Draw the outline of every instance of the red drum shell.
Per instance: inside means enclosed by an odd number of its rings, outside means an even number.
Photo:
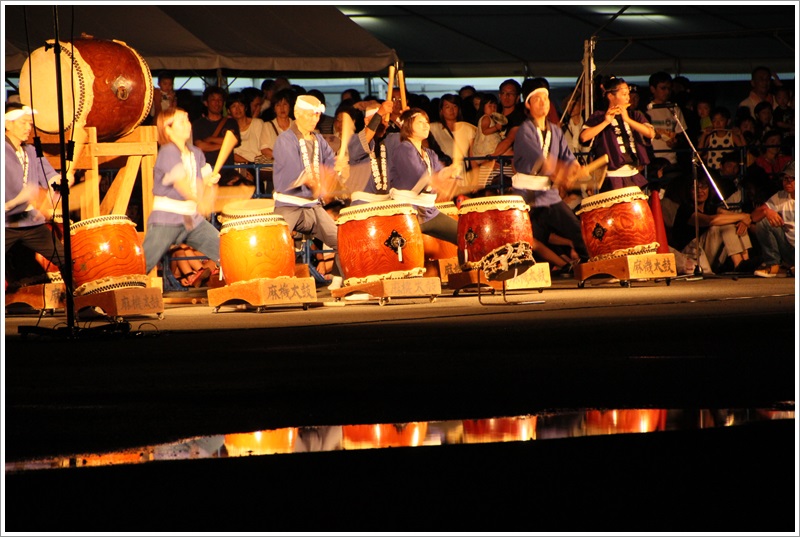
[[[485,256],[500,247],[517,242],[526,242],[533,246],[534,242],[529,212],[523,198],[518,196],[497,196],[493,197],[477,198],[464,201],[459,211],[458,226],[458,254],[459,262],[462,266],[472,263],[480,263]]]
[[[135,275],[145,275],[146,264],[143,246],[136,229],[136,225],[126,215],[107,215],[83,220],[70,225],[70,235],[74,286],[78,287],[84,284],[105,278]]]
[[[377,202],[349,207],[341,210],[338,222],[338,250],[341,266],[347,279],[374,277],[379,280],[394,272],[418,271],[421,275],[424,271],[424,251],[422,237],[416,212],[411,205],[393,202]],[[397,252],[385,243],[396,232],[406,241],[402,249],[402,263]],[[358,212],[364,217],[351,218]],[[384,214],[393,211],[401,214]]]
[[[152,75],[144,59],[133,49],[119,41],[81,38],[71,42],[60,42],[60,56],[65,130],[71,130],[75,125],[85,121],[85,127],[96,127],[98,141],[112,140],[129,134],[148,117],[152,104],[154,91]],[[19,90],[23,104],[31,104],[31,88],[34,96],[33,107],[37,110],[36,127],[45,132],[55,134],[59,133],[58,102],[54,51],[42,47],[33,51],[21,70]]]
[[[457,246],[449,242],[438,239],[428,235],[423,234],[422,236],[425,259],[429,260],[448,259],[457,257]],[[453,202],[436,203],[436,207],[441,212],[458,221],[458,210]]]
[[[657,243],[655,223],[646,197],[638,187],[628,187],[585,198],[582,202],[579,214],[581,222],[582,237],[593,260],[609,257],[618,257],[631,254],[656,253],[657,247],[652,244]]]
[[[280,215],[262,215],[264,216],[233,219],[224,223],[220,232],[220,261],[225,282],[229,284],[263,278],[294,277],[295,254],[290,230],[285,220]]]

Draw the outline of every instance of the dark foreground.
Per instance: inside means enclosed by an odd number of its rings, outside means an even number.
[[[764,408],[796,400],[796,297],[793,279],[708,279],[699,282],[641,283],[632,288],[559,285],[526,298],[546,300],[544,304],[506,305],[497,297],[481,306],[474,296],[441,296],[434,304],[412,299],[380,307],[373,303],[305,310],[286,308],[264,313],[225,311],[213,315],[206,306],[170,307],[163,321],[136,319],[130,334],[69,339],[17,336],[17,326],[35,323],[35,318],[6,318],[5,451],[6,460],[127,447],[187,437],[292,426],[396,422],[509,416],[568,408]],[[713,429],[511,443],[315,453],[6,474],[4,526],[7,531],[180,531],[203,532],[258,531],[477,531],[789,532],[797,530],[796,425],[785,420]]]

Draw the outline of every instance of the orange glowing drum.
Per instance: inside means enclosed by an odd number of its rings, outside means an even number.
[[[275,203],[273,199],[252,198],[252,199],[240,200],[228,203],[224,207],[222,212],[217,218],[221,224],[234,219],[241,218],[254,217],[273,214]]]
[[[412,205],[393,201],[383,201],[342,208],[337,221],[338,227],[338,251],[341,265],[346,277],[344,285],[352,285],[385,279],[423,276],[424,272],[424,253],[422,237],[416,211]]]
[[[458,223],[458,258],[463,270],[482,269],[489,280],[506,280],[523,273],[535,263],[532,253],[534,242],[529,214],[529,207],[522,197],[513,195],[477,198],[466,200],[460,205]]]
[[[152,104],[154,92],[152,75],[144,59],[124,42],[83,38],[68,42],[60,42],[59,56],[63,97],[63,118],[65,129],[69,130],[84,122],[86,127],[96,127],[98,141],[112,140],[131,133],[149,114]],[[46,133],[59,134],[58,103],[54,42],[50,40],[47,46],[34,50],[20,71],[19,93],[22,103],[32,105],[37,110],[36,127]]]
[[[82,220],[70,225],[70,233],[73,274],[73,282],[76,295],[92,294],[127,287],[146,287],[148,280],[145,273],[146,263],[142,243],[137,232],[135,223],[126,216],[113,214]]]
[[[412,422],[403,424],[381,424],[359,425],[348,425],[342,427],[342,449],[363,449],[397,447],[414,447],[423,445],[427,432],[427,422]]]
[[[449,259],[457,256],[457,246],[451,243],[433,237],[428,235],[422,235],[425,260]],[[453,202],[436,203],[436,208],[442,213],[458,221],[458,209]]]
[[[532,440],[536,438],[536,430],[537,416],[524,416],[522,417],[508,417],[463,421],[463,429],[467,443],[479,443]]]
[[[595,261],[630,255],[657,253],[658,245],[654,221],[647,197],[639,187],[634,186],[614,190],[585,198],[576,214],[580,216],[582,236],[591,256],[590,261]]]
[[[251,280],[263,278],[294,277],[295,255],[291,233],[285,220],[281,215],[266,214],[259,216],[233,219],[225,222],[220,231],[220,260],[223,274],[226,284],[242,283]]]

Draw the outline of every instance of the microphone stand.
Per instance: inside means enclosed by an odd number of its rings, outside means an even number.
[[[694,196],[694,207],[695,215],[698,213],[698,166],[702,168],[706,176],[727,210],[729,207],[721,192],[687,133],[686,126],[682,124],[676,112],[677,105],[673,104],[670,106],[665,106],[670,110],[677,125],[679,125],[684,136],[692,151],[693,188]],[[691,279],[686,274],[684,279],[697,280],[703,279],[703,270],[700,264],[699,220],[695,217],[695,267]]]

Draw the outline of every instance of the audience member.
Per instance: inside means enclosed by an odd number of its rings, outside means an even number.
[[[240,145],[234,149],[234,162],[238,164],[253,164],[262,153],[264,123],[260,118],[251,116],[252,110],[241,92],[234,92],[228,99],[228,110],[231,117],[236,120],[239,129],[241,140]],[[238,178],[233,177],[227,181],[227,185],[248,184],[255,184],[253,172],[247,168],[237,168]]]
[[[148,219],[147,230],[143,245],[146,263],[146,273],[152,271],[172,245],[185,244],[202,253],[214,262],[219,264],[219,231],[206,219],[212,207],[207,206],[205,191],[220,180],[219,174],[214,174],[201,149],[191,143],[192,127],[186,112],[180,109],[174,109],[157,115],[158,142],[160,146],[154,169],[153,186],[153,207]]]
[[[580,135],[581,142],[592,145],[592,153],[595,159],[608,154],[607,178],[600,190],[611,190],[631,186],[644,187],[647,181],[640,171],[649,163],[646,139],[655,138],[655,130],[645,115],[635,110],[629,112],[630,94],[628,86],[624,79],[611,76],[602,85],[603,94],[607,101],[607,109],[597,110],[588,118]]]
[[[748,96],[739,105],[740,108],[745,108],[749,110],[749,114],[752,118],[756,116],[755,108],[758,103],[767,101],[770,105],[774,105],[774,99],[772,94],[770,93],[772,85],[778,86],[782,85],[776,73],[773,73],[771,69],[765,66],[759,66],[754,68],[751,74],[751,90]]]
[[[795,181],[794,160],[786,166],[781,176],[782,184],[782,189],[769,198],[763,206],[757,208],[752,214],[753,227],[761,249],[761,266],[753,273],[758,277],[771,278],[777,276],[781,263],[788,268],[787,275],[794,276],[795,242]]]
[[[521,86],[515,79],[507,79],[500,84],[499,89],[500,112],[506,117],[507,121],[503,131],[503,139],[497,146],[491,156],[509,155],[513,155],[513,145],[516,134],[519,127],[525,119],[525,112],[523,104],[520,100]]]
[[[480,108],[481,114],[477,127],[472,149],[472,155],[476,157],[481,157],[493,154],[497,146],[503,140],[503,131],[504,127],[507,122],[507,118],[502,113],[498,112],[498,99],[494,94],[486,93],[482,96]],[[473,165],[485,167],[486,177],[488,180],[488,172],[491,172],[496,166],[496,161],[487,161],[473,160]]]
[[[779,130],[773,130],[765,133],[762,138],[760,146],[760,156],[757,157],[753,166],[748,169],[748,174],[752,174],[755,181],[759,182],[761,187],[766,195],[770,196],[782,188],[781,174],[791,160],[791,156],[782,153],[782,146],[783,136]]]
[[[772,104],[767,102],[760,102],[755,107],[755,113],[754,117],[755,121],[755,133],[758,138],[762,138],[765,132],[774,130],[773,117],[773,111]]]
[[[263,95],[262,91],[254,87],[246,87],[241,90],[242,97],[245,104],[249,110],[249,117],[260,119],[261,108],[263,103]]]
[[[279,135],[290,129],[294,122],[290,114],[294,108],[296,96],[291,90],[286,89],[276,93],[273,99],[273,109],[275,116],[264,124],[262,144],[262,153],[269,159],[274,158],[273,151],[275,143]]]
[[[689,146],[685,142],[683,132],[686,124],[682,110],[673,102],[673,106],[669,106],[672,93],[673,78],[667,73],[662,71],[651,75],[649,79],[650,90],[652,94],[652,101],[647,105],[646,112],[654,129],[656,134],[652,141],[652,149],[655,156],[669,159],[671,164],[678,164],[676,149]]]
[[[438,120],[430,125],[430,136],[428,140],[429,146],[436,151],[438,147],[437,155],[445,165],[454,164],[457,169],[456,175],[461,177],[463,171],[471,168],[469,161],[462,160],[470,156],[477,129],[473,124],[463,121],[461,113],[460,100],[456,94],[446,94],[441,97],[439,104]]]
[[[211,167],[214,167],[227,130],[233,132],[237,139],[237,148],[241,142],[241,137],[237,121],[233,118],[223,116],[226,98],[225,90],[217,86],[208,86],[203,93],[203,103],[206,108],[206,113],[192,123],[192,137],[194,145],[204,152],[205,160]],[[224,185],[231,180],[235,180],[236,171],[230,168],[222,170],[220,184]],[[231,152],[223,166],[234,166],[234,153]]]
[[[263,97],[264,101],[262,105],[262,109],[260,117],[263,121],[267,122],[275,118],[275,114],[274,106],[275,104],[275,95],[284,90],[288,90],[291,86],[291,85],[288,79],[284,77],[277,77],[275,80],[267,79],[262,84]]]
[[[213,261],[207,258],[200,252],[185,244],[174,245],[169,251],[170,263],[170,269],[174,278],[184,287],[192,287],[197,288],[204,287],[212,283],[212,276],[219,274],[219,268]]]
[[[470,85],[466,85],[459,89],[458,96],[460,100],[461,114],[463,120],[476,126],[479,118],[479,109],[476,108],[473,103],[473,97],[477,94],[475,87]]]
[[[795,116],[793,107],[791,104],[791,95],[789,90],[784,87],[780,87],[775,90],[775,107],[773,110],[773,120],[775,127],[783,131],[787,137],[793,137],[795,129],[794,120]]]
[[[717,107],[711,113],[711,126],[704,130],[698,143],[698,151],[703,155],[707,168],[716,170],[720,168],[722,156],[736,148],[746,147],[746,142],[741,132],[738,128],[730,126],[730,113],[726,107]]]
[[[695,252],[693,242],[696,234],[695,221],[699,227],[699,245],[709,261],[712,272],[720,272],[725,261],[730,257],[735,272],[739,268],[741,263],[749,259],[749,250],[752,246],[748,233],[748,227],[751,222],[750,214],[743,212],[728,212],[723,209],[716,210],[709,207],[707,203],[709,197],[710,185],[708,178],[703,175],[697,175],[697,211],[695,211],[694,182],[689,182],[684,200],[677,210],[672,230],[672,247],[683,253]]]
[[[154,90],[153,99],[150,116],[154,119],[157,114],[164,111],[178,107],[174,84],[174,74],[170,71],[160,71],[157,81],[157,86]]]
[[[699,97],[696,102],[696,111],[699,118],[699,125],[701,133],[701,137],[703,131],[712,125],[711,113],[712,109],[712,103],[710,99],[703,97]],[[693,142],[697,142],[696,138]]]

